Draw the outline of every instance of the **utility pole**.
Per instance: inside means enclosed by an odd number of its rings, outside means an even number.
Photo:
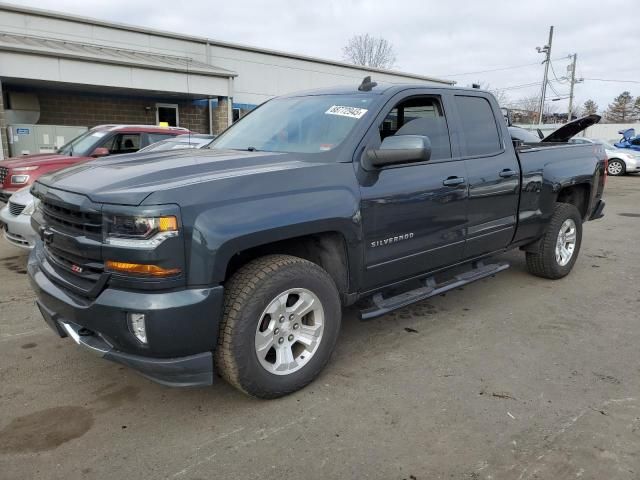
[[[544,108],[546,93],[546,89],[548,81],[548,74],[550,62],[552,45],[554,27],[552,25],[549,31],[549,37],[548,42],[545,46],[541,47],[536,47],[538,53],[546,53],[545,61],[541,62],[545,64],[543,83],[542,81],[541,96],[539,106],[539,112],[538,123],[542,124]]]
[[[570,69],[570,92],[569,96],[568,115],[568,122],[572,122],[573,98],[574,87],[575,79],[575,73],[577,57],[577,54],[574,53],[572,57],[573,57],[573,61],[568,68]]]
[[[577,53],[572,54],[573,61],[567,68],[568,72],[570,69],[570,92],[569,96],[568,117],[568,123],[572,120],[573,109],[574,91],[574,87],[576,83],[580,83],[584,80],[581,78],[577,79],[575,78],[577,58]]]

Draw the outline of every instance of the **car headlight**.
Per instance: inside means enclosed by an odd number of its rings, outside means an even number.
[[[29,175],[12,175],[11,178],[11,184],[18,185],[27,183],[29,179]]]
[[[179,230],[176,216],[146,217],[139,217],[112,215],[105,218],[105,224],[104,228],[105,242],[110,245],[132,248],[152,249],[169,238],[179,236]]]
[[[38,205],[39,201],[39,199],[34,198],[34,200],[27,205],[23,211],[22,214],[29,216],[31,216],[35,211]]]
[[[23,167],[16,167],[12,168],[12,171],[15,172],[20,172],[31,171],[35,170],[39,168],[39,166],[27,166]]]

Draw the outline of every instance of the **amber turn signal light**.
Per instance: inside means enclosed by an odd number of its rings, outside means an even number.
[[[148,264],[141,264],[115,261],[111,260],[107,260],[105,266],[108,271],[120,273],[156,277],[166,277],[178,275],[182,271],[178,268],[164,268],[156,265]]]
[[[178,231],[177,218],[174,216],[165,216],[163,217],[159,217],[158,222],[158,229],[160,232],[173,231]]]

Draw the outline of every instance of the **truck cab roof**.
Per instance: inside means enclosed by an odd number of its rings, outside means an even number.
[[[359,85],[348,85],[326,88],[312,89],[281,96],[278,98],[289,98],[305,96],[322,95],[353,95],[357,94],[366,95],[393,95],[399,92],[411,89],[427,89],[448,90],[463,91],[476,93],[481,92],[490,94],[490,92],[474,88],[462,87],[447,85],[423,83],[401,83],[397,84],[393,83],[380,82],[367,91],[359,90]]]

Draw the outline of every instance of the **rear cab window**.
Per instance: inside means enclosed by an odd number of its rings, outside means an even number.
[[[486,98],[479,96],[454,95],[454,100],[460,121],[461,133],[461,146],[464,157],[489,156],[502,152],[503,148],[494,113],[489,102]]]

